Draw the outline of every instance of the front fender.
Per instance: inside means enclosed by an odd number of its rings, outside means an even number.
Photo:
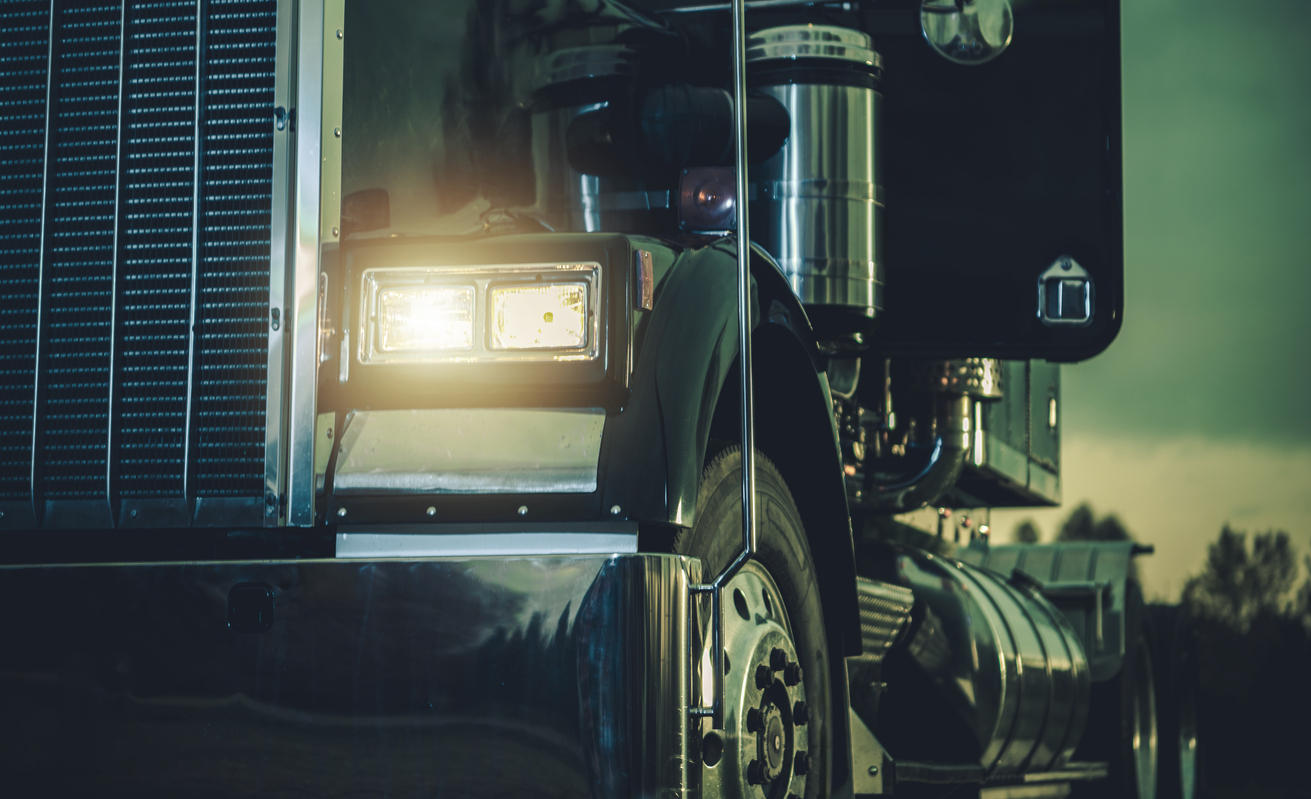
[[[690,527],[695,523],[697,491],[712,426],[722,429],[724,438],[738,438],[739,419],[736,255],[729,240],[675,254],[659,278],[653,311],[634,333],[634,367],[631,402],[609,421],[603,445],[604,507],[627,509],[625,516],[643,522]],[[831,399],[810,322],[786,279],[768,257],[757,251],[752,259],[752,313],[756,444],[775,462],[792,491],[808,533],[830,627],[830,640],[851,654],[860,650],[852,538]]]

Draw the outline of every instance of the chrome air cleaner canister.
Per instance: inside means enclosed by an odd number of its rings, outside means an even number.
[[[752,237],[774,255],[798,296],[807,306],[819,337],[835,342],[859,343],[882,306],[883,276],[880,234],[883,212],[879,133],[882,110],[882,61],[867,34],[846,28],[816,25],[795,25],[760,30],[747,39],[748,78],[752,89],[772,96],[784,105],[791,116],[791,134],[782,151],[753,171]]]

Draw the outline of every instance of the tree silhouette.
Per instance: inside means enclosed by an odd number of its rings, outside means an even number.
[[[1112,514],[1097,519],[1090,505],[1085,502],[1076,507],[1063,524],[1057,536],[1057,541],[1127,541],[1134,539],[1117,516]]]
[[[1025,519],[1016,528],[1013,534],[1013,539],[1016,543],[1025,544],[1035,544],[1039,542],[1041,537],[1038,529],[1032,520]]]
[[[1266,614],[1275,617],[1311,611],[1311,585],[1304,584],[1295,599],[1289,597],[1298,576],[1297,562],[1288,534],[1283,531],[1270,531],[1254,535],[1250,553],[1245,533],[1232,530],[1226,523],[1217,540],[1209,546],[1206,566],[1203,573],[1189,579],[1184,588],[1183,603],[1193,615],[1215,621],[1240,633],[1246,633],[1259,615]]]

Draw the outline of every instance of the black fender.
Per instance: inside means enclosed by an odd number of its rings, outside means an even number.
[[[655,309],[634,325],[632,342],[634,362],[630,399],[621,413],[611,415],[602,444],[603,508],[621,507],[622,516],[642,522],[690,528],[695,523],[697,487],[712,429],[733,440],[739,439],[738,353],[736,255],[731,241],[724,240],[703,248],[656,252]],[[805,524],[821,590],[833,655],[859,654],[860,641],[853,544],[839,448],[824,364],[805,311],[777,266],[763,252],[753,251],[751,300],[756,446],[774,461],[789,486]]]

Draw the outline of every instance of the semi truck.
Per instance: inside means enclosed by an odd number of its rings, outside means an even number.
[[[1090,358],[1110,345],[1123,321],[1119,0],[732,0],[8,0],[0,5],[0,237],[0,606],[0,785],[7,796],[1026,797],[1193,797],[1198,769],[1185,636],[1172,616],[1148,612],[1131,561],[1151,549],[1129,542],[1010,545],[990,541],[988,509],[1060,503],[1060,363]],[[939,537],[904,523],[921,508],[938,511]]]

